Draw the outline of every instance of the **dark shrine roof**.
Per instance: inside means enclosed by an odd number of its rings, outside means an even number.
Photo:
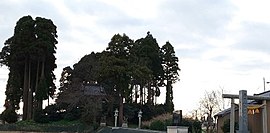
[[[83,90],[85,95],[94,96],[105,96],[106,95],[105,90],[102,86],[98,85],[84,85],[82,89]]]

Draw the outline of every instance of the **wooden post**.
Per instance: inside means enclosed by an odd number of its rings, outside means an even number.
[[[235,105],[233,97],[231,100],[231,107],[230,120],[230,133],[234,133],[234,129],[235,119]]]

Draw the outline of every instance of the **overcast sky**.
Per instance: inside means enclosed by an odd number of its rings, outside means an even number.
[[[200,99],[204,96],[205,91],[220,90],[222,87],[226,93],[233,93],[237,94],[239,90],[246,89],[250,95],[264,91],[263,82],[263,77],[265,77],[266,81],[270,81],[270,47],[269,43],[270,27],[270,2],[266,0],[197,0],[74,0],[70,1],[58,0],[0,0],[0,47],[2,48],[5,41],[12,36],[15,25],[18,19],[26,15],[30,15],[34,18],[38,16],[47,18],[52,20],[57,27],[59,37],[57,47],[56,62],[58,66],[54,73],[57,75],[57,86],[62,69],[67,66],[71,66],[75,63],[79,61],[81,57],[92,52],[100,52],[105,49],[112,36],[117,33],[126,34],[131,38],[135,40],[146,36],[147,31],[150,31],[152,35],[156,38],[160,46],[164,45],[168,40],[174,47],[179,60],[179,65],[181,69],[180,76],[181,80],[174,85],[174,99],[175,109],[182,109],[186,113],[198,108]],[[8,69],[3,66],[0,70],[0,113],[3,109],[5,87],[8,76]],[[163,93],[159,101],[164,103],[164,97],[165,93]],[[265,89],[270,90],[270,84],[267,84]]]

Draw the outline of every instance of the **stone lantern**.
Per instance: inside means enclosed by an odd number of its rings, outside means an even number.
[[[117,123],[118,113],[119,112],[117,108],[116,109],[114,112],[115,120],[115,127],[117,127]]]
[[[141,121],[142,113],[141,109],[138,113],[139,123],[138,127],[140,130],[141,126]]]

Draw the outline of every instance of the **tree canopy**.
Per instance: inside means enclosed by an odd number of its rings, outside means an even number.
[[[134,41],[125,34],[122,35],[116,34],[112,37],[106,49],[100,53],[92,53],[81,58],[79,62],[73,65],[73,70],[70,66],[63,69],[62,76],[60,82],[60,92],[56,103],[62,103],[66,101],[71,101],[66,104],[73,105],[75,100],[68,100],[69,94],[76,94],[76,85],[81,84],[85,85],[89,84],[94,85],[92,84],[100,85],[104,87],[111,100],[118,104],[119,112],[119,121],[123,120],[123,103],[146,105],[155,105],[156,99],[160,94],[160,89],[165,86],[167,92],[166,95],[165,108],[167,112],[171,112],[174,110],[173,105],[173,96],[172,84],[178,80],[178,74],[179,70],[178,63],[178,59],[175,55],[173,46],[168,42],[160,48],[155,38],[148,31],[146,37]]]
[[[176,57],[174,49],[172,45],[168,42],[166,42],[166,44],[162,46],[161,50],[162,64],[164,72],[163,79],[167,83],[164,83],[166,87],[166,96],[165,105],[168,111],[171,112],[174,110],[173,97],[172,84],[179,80],[179,76],[178,71],[180,71],[179,67],[178,66],[178,58]]]
[[[173,99],[173,85],[179,78],[179,73],[178,59],[175,54],[173,46],[168,42],[164,45],[160,47],[157,41],[149,31],[146,36],[135,41],[126,35],[116,34],[112,37],[105,50],[97,53],[93,52],[81,58],[79,62],[74,64],[73,67],[68,66],[64,68],[61,75],[59,92],[56,101],[56,106],[51,106],[46,109],[48,114],[50,109],[56,109],[56,114],[64,113],[66,118],[71,119],[75,119],[80,117],[94,122],[101,117],[101,112],[107,111],[108,116],[115,108],[119,108],[119,123],[121,124],[124,119],[124,105],[126,109],[139,108],[145,107],[145,110],[149,112],[171,112],[174,110]],[[56,44],[58,43],[56,27],[53,22],[49,19],[38,17],[34,19],[30,16],[24,16],[17,21],[13,35],[5,41],[4,46],[0,54],[0,64],[8,67],[9,71],[9,75],[5,92],[6,96],[5,105],[6,110],[0,116],[9,122],[16,122],[17,118],[16,111],[20,109],[19,103],[23,101],[23,120],[34,120],[39,121],[44,115],[42,108],[43,101],[54,95],[56,88],[54,83],[55,79],[54,70],[57,66],[55,63]],[[158,111],[150,108],[156,105],[156,99],[160,94],[162,88],[166,88],[166,99],[163,105],[157,107]],[[107,95],[87,95],[87,88],[91,89],[100,87],[98,91],[101,93],[104,89]],[[106,110],[104,104],[107,104]]]
[[[10,71],[8,81],[6,88],[6,102],[12,105],[5,109],[18,110],[19,108],[20,98],[23,102],[23,118],[24,120],[33,118],[33,113],[37,111],[42,109],[42,101],[55,94],[54,93],[56,88],[54,83],[55,77],[53,71],[56,67],[55,61],[56,59],[54,55],[56,53],[57,35],[56,27],[50,19],[38,17],[34,19],[30,16],[24,16],[17,21],[14,31],[14,35],[8,39],[6,41],[0,53],[0,61],[1,65],[6,65]]]

